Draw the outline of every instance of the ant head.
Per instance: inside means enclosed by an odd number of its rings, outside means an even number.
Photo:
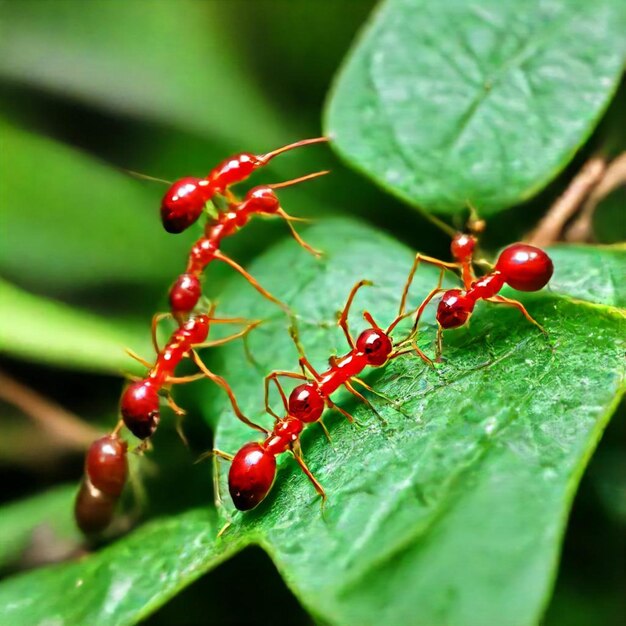
[[[207,201],[211,195],[208,191],[209,182],[204,179],[188,177],[179,180],[173,184],[162,199],[161,208],[161,217],[164,228],[167,232],[175,234],[183,232],[199,218]]]
[[[127,449],[127,443],[115,435],[107,435],[93,442],[88,451],[85,463],[85,473],[91,483],[95,488],[108,495],[118,497],[124,488],[128,472]]]
[[[169,295],[170,308],[174,315],[188,313],[194,309],[198,302],[202,294],[201,286],[199,278],[193,274],[182,274],[172,286]]]
[[[150,380],[140,380],[129,385],[124,392],[121,399],[120,408],[125,425],[138,439],[145,439],[152,435],[156,429],[160,420],[159,403],[159,396],[156,388]]]
[[[288,404],[288,413],[302,422],[309,423],[319,420],[324,410],[325,404],[324,399],[320,392],[318,386],[312,383],[304,383],[294,388],[289,397]]]
[[[229,490],[231,497],[236,508],[241,511],[246,511],[254,508],[266,497],[272,486],[276,475],[276,461],[274,455],[265,450],[259,443],[254,442],[244,445],[237,453],[232,462],[228,476]]]
[[[280,207],[279,201],[273,189],[266,186],[260,186],[249,191],[247,195],[247,199],[255,212],[270,214],[276,213]]]
[[[387,361],[393,350],[392,342],[384,331],[378,328],[369,328],[362,332],[357,339],[356,344],[357,350],[365,355],[369,365],[376,366],[381,366]]]
[[[464,233],[457,233],[452,240],[451,245],[451,253],[454,259],[458,261],[462,261],[471,257],[474,251],[476,243],[476,238],[472,235]]]
[[[543,250],[527,244],[517,243],[504,248],[497,261],[495,269],[501,272],[506,283],[515,289],[522,291],[537,291],[544,287],[550,279],[553,273],[553,264],[550,258]]]
[[[183,328],[191,345],[201,344],[205,341],[208,335],[210,323],[210,317],[204,313],[193,317],[186,321]]]
[[[452,289],[445,292],[438,306],[436,318],[441,327],[446,329],[459,327],[466,323],[474,307],[474,301],[468,298],[463,291],[456,289]]]

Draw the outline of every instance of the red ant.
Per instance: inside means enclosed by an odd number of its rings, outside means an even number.
[[[184,415],[184,411],[176,405],[169,392],[169,387],[173,384],[192,382],[201,378],[207,377],[226,391],[237,417],[253,428],[260,428],[248,419],[239,409],[233,391],[225,379],[209,370],[202,361],[196,351],[200,348],[214,347],[244,336],[259,324],[259,321],[248,322],[239,318],[220,319],[213,317],[214,306],[208,313],[192,317],[175,330],[164,348],[160,351],[156,339],[156,324],[160,316],[153,318],[153,340],[157,354],[156,362],[151,364],[129,350],[131,356],[150,369],[147,376],[130,384],[121,396],[120,410],[124,424],[137,438],[146,439],[153,434],[160,420],[159,392],[166,388],[168,404],[178,416]],[[246,327],[242,330],[218,340],[206,341],[211,323],[247,323]],[[174,377],[174,370],[183,358],[191,355],[192,360],[202,370],[199,374],[183,377]]]
[[[214,454],[232,461],[228,477],[229,491],[235,507],[242,511],[250,510],[262,502],[269,492],[276,476],[276,456],[287,451],[291,453],[320,496],[325,500],[325,492],[304,461],[299,441],[300,435],[306,425],[320,421],[325,407],[335,408],[351,422],[355,419],[331,400],[330,396],[342,386],[373,409],[371,403],[355,388],[354,384],[362,385],[366,390],[375,391],[358,376],[367,366],[380,367],[402,354],[414,351],[428,363],[433,364],[417,347],[414,340],[415,332],[396,344],[392,342],[391,333],[400,321],[411,315],[404,312],[405,300],[401,302],[399,313],[386,330],[381,329],[366,310],[362,316],[372,326],[360,333],[355,342],[348,327],[348,314],[357,291],[365,285],[371,285],[369,281],[362,280],[353,287],[338,321],[351,348],[343,357],[330,357],[330,367],[326,372],[318,373],[305,356],[297,339],[293,334],[300,356],[302,374],[286,371],[275,371],[265,377],[265,405],[267,413],[276,418],[272,431],[266,431],[265,441],[246,444],[233,456],[215,449]],[[282,418],[272,410],[269,403],[269,381],[275,382],[287,415]],[[306,381],[294,388],[288,399],[279,380],[280,376]],[[410,343],[412,348],[405,349]]]
[[[192,248],[185,273],[181,274],[170,290],[169,298],[171,311],[177,319],[182,319],[195,308],[201,296],[200,276],[208,264],[215,259],[224,261],[245,277],[263,296],[285,308],[277,299],[264,289],[247,271],[219,250],[222,239],[233,234],[248,223],[254,214],[273,216],[277,215],[286,220],[293,236],[299,245],[317,257],[321,253],[314,249],[301,238],[291,223],[300,219],[287,214],[281,206],[274,190],[286,187],[327,174],[327,171],[321,171],[285,182],[253,188],[246,195],[242,202],[231,202],[229,211],[220,214],[218,218],[207,224],[205,235],[197,241]]]
[[[451,252],[456,262],[448,263],[418,253],[415,258],[403,296],[405,300],[414,275],[421,260],[442,268],[437,286],[430,292],[417,310],[414,328],[416,330],[425,307],[437,294],[443,292],[442,298],[437,308],[436,319],[438,323],[437,340],[437,359],[442,355],[442,330],[460,327],[468,321],[479,299],[498,304],[503,304],[517,308],[528,320],[540,329],[542,333],[547,334],[545,330],[528,312],[521,302],[497,294],[505,284],[519,291],[538,291],[548,283],[553,273],[553,263],[544,251],[531,245],[520,243],[511,244],[501,252],[494,266],[484,261],[479,262],[488,265],[493,270],[479,278],[475,276],[472,263],[476,262],[473,257],[477,241],[472,234],[456,233],[452,239]],[[442,289],[443,276],[446,269],[461,269],[464,289]]]
[[[115,432],[97,440],[92,443],[86,456],[85,465],[85,474],[75,501],[75,519],[82,532],[88,535],[100,532],[110,524],[118,501],[124,488],[128,473],[127,445]]]
[[[185,177],[172,184],[162,200],[161,209],[161,218],[165,230],[171,233],[180,233],[196,222],[203,210],[206,203],[213,198],[215,194],[222,194],[229,200],[235,200],[230,192],[229,187],[246,179],[257,169],[265,165],[276,156],[299,147],[329,141],[324,137],[298,141],[264,154],[256,155],[249,153],[243,153],[235,155],[226,159],[212,170],[206,178]]]
[[[210,371],[203,363],[195,350],[199,348],[220,345],[245,335],[259,323],[251,322],[242,330],[224,338],[210,342],[206,341],[211,323],[240,323],[246,321],[237,318],[221,319],[213,317],[213,306],[208,314],[192,317],[175,330],[165,347],[160,351],[156,342],[156,318],[153,322],[153,338],[157,352],[157,360],[153,366],[130,351],[131,355],[151,370],[147,376],[130,384],[123,393],[120,404],[122,419],[111,434],[95,441],[90,447],[86,457],[85,474],[75,502],[75,519],[80,529],[86,534],[101,533],[110,523],[128,475],[127,445],[118,435],[123,424],[139,439],[145,440],[153,434],[160,420],[159,390],[176,383],[183,383],[207,377],[224,389],[228,395],[236,415],[245,423],[254,428],[260,428],[243,415],[239,408],[231,388],[222,377]],[[201,370],[200,374],[184,377],[175,377],[173,373],[179,362],[189,354]],[[184,415],[184,411],[176,405],[168,392],[167,397],[170,406],[178,416]]]

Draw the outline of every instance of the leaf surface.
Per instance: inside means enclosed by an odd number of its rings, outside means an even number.
[[[229,510],[233,525],[220,540],[214,538],[220,523],[210,511],[197,511],[155,521],[84,561],[45,569],[0,584],[0,620],[15,624],[40,624],[53,616],[60,625],[81,622],[108,624],[134,623],[195,578],[246,544],[258,543],[268,551],[291,588],[310,611],[325,623],[366,625],[379,623],[528,626],[537,622],[551,587],[567,515],[581,474],[623,390],[623,363],[618,340],[623,337],[626,323],[617,309],[547,292],[523,296],[529,310],[550,332],[550,343],[513,309],[479,305],[469,328],[445,333],[444,363],[434,371],[412,356],[402,357],[365,378],[394,401],[393,405],[373,395],[371,400],[387,424],[380,423],[370,409],[339,393],[338,402],[363,424],[357,428],[336,414],[325,417],[333,442],[329,445],[318,426],[309,427],[302,439],[308,465],[327,490],[328,500],[323,512],[311,486],[292,460],[283,457],[272,493],[257,510],[243,515]],[[322,370],[329,355],[345,353],[346,342],[334,324],[352,283],[366,276],[376,283],[358,295],[351,318],[355,332],[365,327],[359,313],[366,307],[382,325],[393,319],[413,252],[357,222],[332,220],[307,230],[306,239],[327,253],[319,262],[303,254],[290,239],[272,249],[252,264],[251,271],[274,294],[297,307],[302,342],[314,366]],[[276,368],[294,369],[298,358],[286,330],[285,316],[234,279],[219,300],[223,315],[238,313],[266,320],[249,338],[256,365],[247,361],[240,343],[228,344],[212,365],[232,383],[244,410],[253,419],[262,420],[262,375]],[[220,393],[206,384],[203,408],[208,421],[219,417],[216,446],[230,452],[257,436],[233,418]],[[419,268],[410,301],[417,304],[436,281],[435,269]],[[418,343],[431,353],[435,331],[430,310]],[[227,466],[220,464],[223,496]],[[564,277],[560,290],[570,290]]]
[[[36,362],[106,373],[119,374],[123,371],[136,371],[136,364],[123,351],[128,345],[149,354],[149,335],[142,327],[119,320],[106,319],[68,306],[62,303],[26,292],[5,281],[0,280],[0,301],[4,302],[0,310],[0,353]],[[144,341],[140,344],[136,337],[141,337]]]
[[[565,166],[589,135],[614,92],[623,70],[626,11],[619,0],[604,0],[591,4],[583,0],[505,0],[430,2],[423,0],[388,0],[381,5],[353,49],[339,75],[327,106],[326,128],[337,150],[349,163],[404,200],[432,213],[449,214],[463,212],[470,202],[485,217],[530,197],[550,180]]]

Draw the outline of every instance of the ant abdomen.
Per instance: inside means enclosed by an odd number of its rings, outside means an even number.
[[[513,288],[520,291],[536,291],[542,289],[549,281],[553,273],[553,264],[549,256],[541,249],[527,244],[517,243],[504,248],[496,263],[496,270],[502,273],[505,282]]]
[[[228,475],[229,492],[236,508],[241,511],[245,511],[255,508],[268,494],[273,484],[276,474],[276,463],[275,456],[264,448],[261,444],[254,442],[245,445],[238,451],[233,460]]]

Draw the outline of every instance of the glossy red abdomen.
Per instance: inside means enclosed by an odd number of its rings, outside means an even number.
[[[537,291],[544,287],[549,281],[553,273],[553,264],[550,258],[543,250],[531,245],[516,243],[504,249],[497,260],[496,269],[501,272],[507,284],[520,291]]]
[[[255,508],[268,494],[273,484],[276,474],[276,461],[274,456],[266,451],[259,443],[250,443],[243,446],[236,454],[232,462],[228,476],[229,490],[231,497],[236,508],[241,511],[245,511]]]

